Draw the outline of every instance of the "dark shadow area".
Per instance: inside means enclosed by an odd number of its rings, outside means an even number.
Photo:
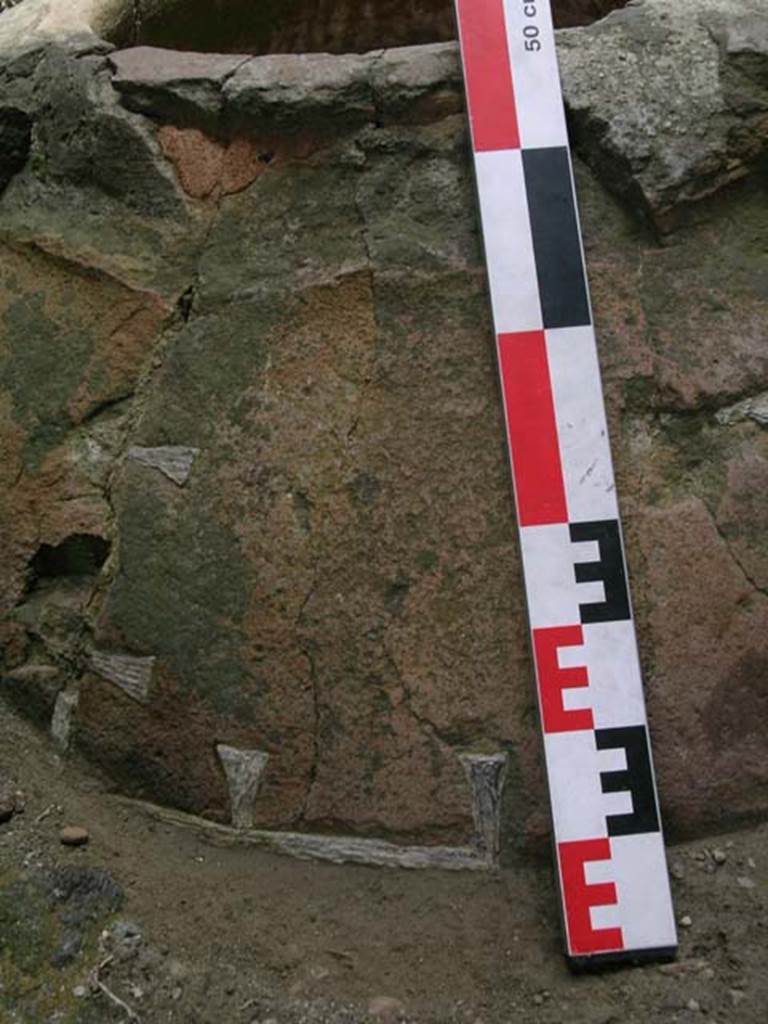
[[[110,543],[102,537],[88,534],[76,534],[68,537],[56,546],[42,544],[29,563],[29,583],[28,590],[33,590],[48,580],[74,577],[95,576],[109,555]]]
[[[4,190],[13,177],[17,173],[24,167],[30,151],[32,122],[28,115],[22,111],[12,107],[0,108],[0,194]]]
[[[97,534],[78,533],[69,535],[58,544],[41,544],[28,562],[25,592],[10,617],[15,627],[14,642],[0,650],[0,698],[41,726],[49,728],[57,697],[79,660],[79,647],[85,627],[83,610],[92,595],[96,579],[111,550],[110,542]]]
[[[126,18],[116,38],[109,40],[122,47],[139,44],[182,50],[228,53],[333,52],[364,52],[372,49],[446,41],[457,38],[453,0],[139,0],[135,17]],[[587,24],[626,4],[628,0],[555,0],[553,7],[557,27],[566,27]]]

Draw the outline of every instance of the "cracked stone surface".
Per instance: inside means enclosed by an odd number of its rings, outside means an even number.
[[[547,815],[520,573],[456,52],[452,43],[335,57],[162,55],[147,47],[111,52],[80,35],[59,46],[27,47],[0,57],[5,103],[33,124],[29,152],[0,193],[0,492],[2,693],[48,727],[59,693],[78,693],[73,742],[106,768],[122,791],[226,823],[230,799],[216,745],[267,754],[253,826],[459,845],[471,843],[474,811],[459,753],[505,752],[508,766],[500,813],[502,858],[544,839]],[[765,185],[757,173],[709,197],[660,244],[640,223],[633,204],[606,191],[605,165],[578,163],[579,191],[664,809],[671,834],[699,832],[766,815],[768,761],[761,715],[767,671],[762,653],[768,580],[763,493],[768,441],[758,410],[768,387]],[[75,536],[96,537],[108,553],[85,572],[71,564],[48,576],[30,573],[37,551]],[[154,661],[145,705],[89,668],[94,651]],[[183,488],[130,453],[198,451]],[[716,30],[749,69],[741,3],[733,0]],[[651,17],[651,2],[562,37],[566,54],[627,18]],[[569,69],[569,96],[593,93],[601,62]],[[10,21],[41,7],[25,0],[0,18],[0,53]],[[641,108],[646,96],[633,76],[621,79],[630,105]],[[684,4],[695,36],[704,15]]]

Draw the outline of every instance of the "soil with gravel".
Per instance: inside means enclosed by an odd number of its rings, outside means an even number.
[[[56,755],[48,740],[0,706],[0,784],[13,813],[0,826],[0,1021],[4,1024],[91,1024],[121,1022],[197,1024],[336,1024],[373,1021],[452,1022],[456,1024],[690,1022],[764,1022],[768,1005],[766,879],[766,827],[672,847],[670,860],[681,939],[678,962],[617,969],[594,975],[571,975],[563,959],[552,874],[548,863],[532,862],[487,875],[397,871],[302,862],[250,849],[216,848],[187,831],[160,824],[117,795],[83,763]],[[87,829],[88,843],[63,846],[60,836],[65,827]]]

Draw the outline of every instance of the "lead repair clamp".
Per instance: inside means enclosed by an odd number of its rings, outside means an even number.
[[[671,956],[677,940],[648,734],[645,706],[577,210],[549,0],[456,0],[479,200],[522,553],[568,955],[579,966],[610,960]]]

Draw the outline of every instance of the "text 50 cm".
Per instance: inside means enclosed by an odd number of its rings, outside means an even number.
[[[526,50],[534,52],[541,50],[540,30],[537,24],[528,24],[523,27],[524,45]],[[538,16],[537,4],[528,0],[523,5],[523,13],[527,18],[534,19]]]

